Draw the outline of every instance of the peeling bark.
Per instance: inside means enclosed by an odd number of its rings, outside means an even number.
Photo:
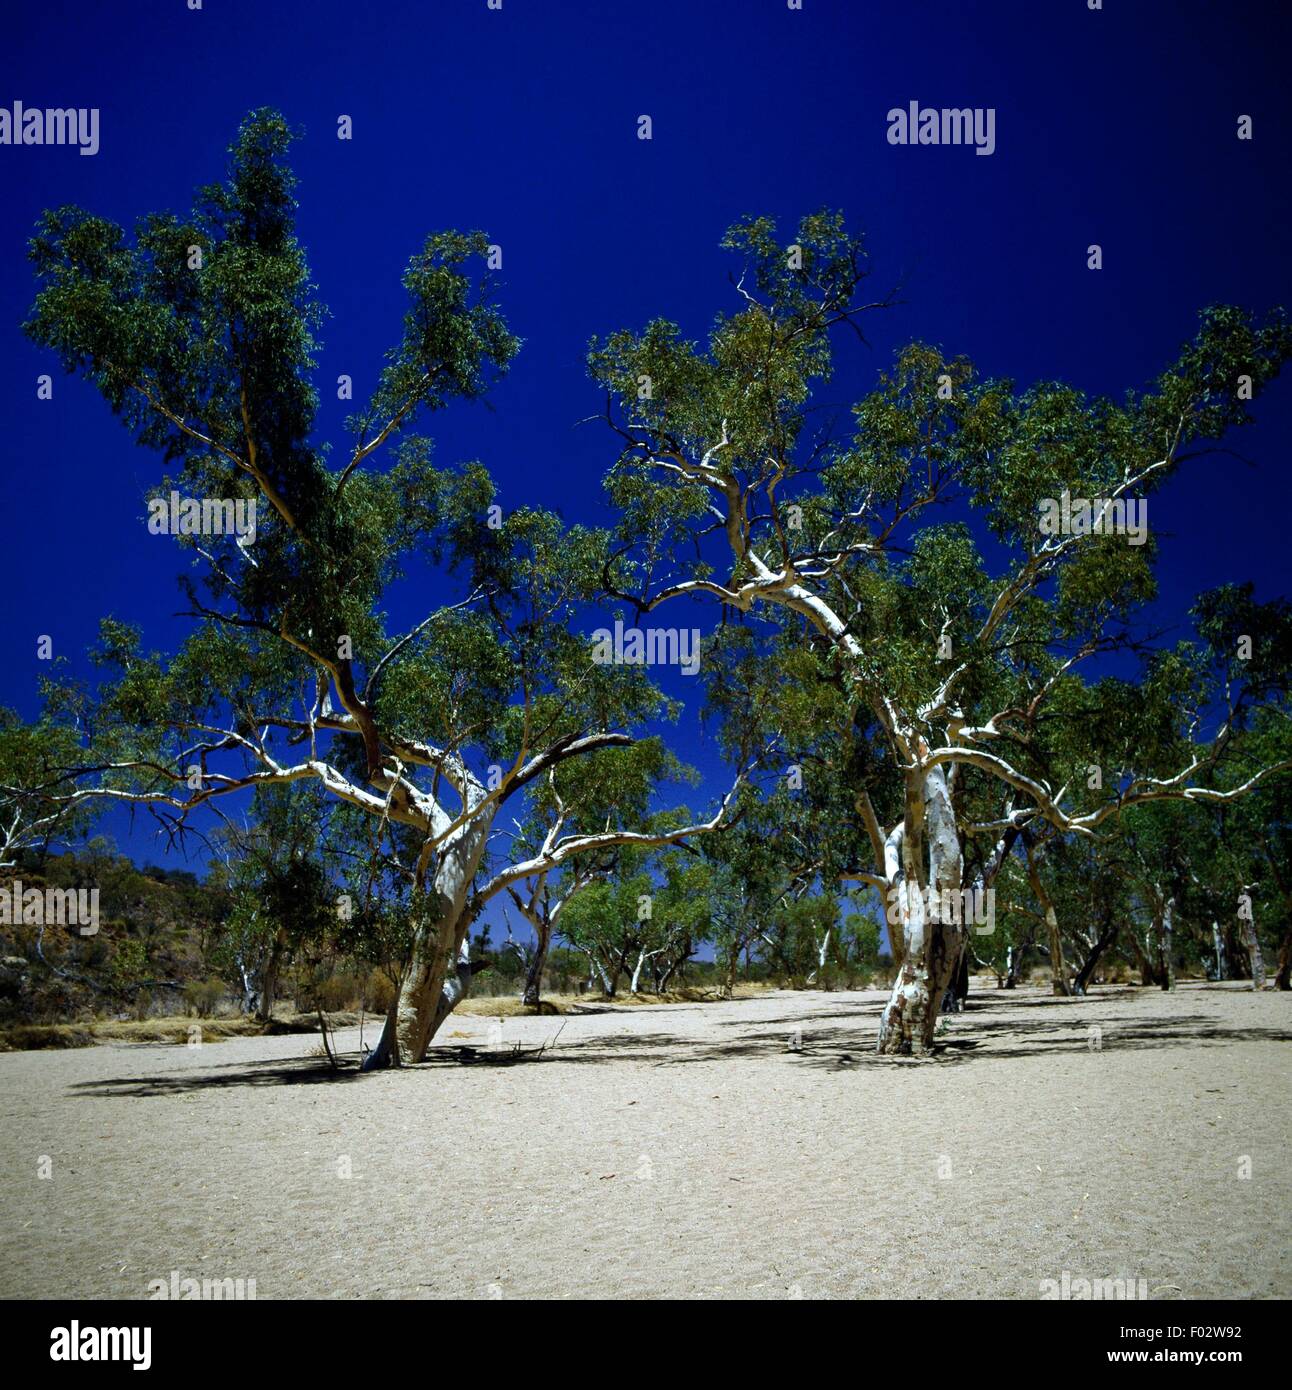
[[[469,989],[473,969],[465,950],[467,934],[475,915],[467,909],[467,899],[487,840],[492,816],[479,816],[469,821],[444,851],[436,868],[431,891],[440,911],[417,931],[411,964],[404,974],[397,999],[389,1012],[379,1044],[362,1063],[365,1071],[421,1061],[438,1027]]]
[[[1266,969],[1254,922],[1245,918],[1243,928],[1246,943],[1251,962],[1253,989],[1259,991],[1266,987]]]
[[[891,996],[881,1018],[877,1051],[882,1054],[926,1053],[931,1047],[941,1001],[961,958],[964,924],[943,920],[942,893],[960,894],[963,860],[949,789],[940,765],[921,777],[918,772],[908,775],[901,847],[901,869],[889,891],[898,890],[898,904],[901,916],[903,956]]]

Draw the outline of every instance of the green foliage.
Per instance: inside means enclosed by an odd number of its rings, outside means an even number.
[[[520,348],[496,304],[484,232],[434,231],[404,270],[404,319],[371,399],[351,416],[339,462],[321,435],[313,367],[325,314],[296,235],[290,128],[276,112],[258,110],[237,131],[224,181],[199,189],[189,212],[145,215],[131,233],[78,207],[45,212],[29,245],[37,290],[25,331],[97,390],[186,492],[257,502],[257,540],[180,538],[194,564],[180,581],[194,627],[173,657],[148,650],[129,622],[103,620],[89,686],[54,668],[36,725],[0,711],[0,799],[24,815],[22,848],[67,832],[87,797],[115,796],[149,808],[181,838],[190,812],[215,798],[254,788],[254,828],[228,842],[230,904],[207,957],[236,988],[291,964],[317,1000],[379,970],[396,982],[454,904],[435,891],[437,864],[514,796],[517,837],[472,859],[462,931],[491,893],[525,878],[532,905],[564,899],[559,932],[610,987],[640,966],[660,989],[709,941],[731,977],[743,952],[796,982],[867,974],[878,962],[879,924],[866,907],[841,922],[839,884],[882,886],[885,837],[896,824],[922,835],[925,758],[946,770],[967,879],[1000,871],[1004,910],[988,959],[1033,937],[1037,912],[1014,843],[1025,821],[1066,893],[1061,932],[1088,945],[1085,917],[1153,915],[1167,892],[1188,921],[1217,909],[1218,883],[1255,885],[1263,913],[1287,913],[1286,853],[1261,864],[1250,809],[1287,820],[1281,786],[1178,816],[1145,799],[1203,777],[1221,794],[1288,756],[1283,735],[1292,662],[1292,609],[1236,584],[1199,598],[1192,634],[1170,647],[1142,631],[1144,606],[1156,596],[1155,548],[1108,535],[1052,536],[1038,522],[1048,499],[1152,498],[1181,464],[1242,425],[1292,349],[1286,318],[1216,305],[1149,389],[1109,400],[1060,383],[984,379],[968,358],[919,341],[903,346],[833,434],[819,414],[841,327],[859,333],[868,273],[865,245],[836,211],[809,214],[785,242],[767,217],[739,221],[721,243],[737,261],[734,302],[698,343],[665,319],[593,340],[587,360],[618,440],[605,485],[619,516],[613,530],[566,525],[555,511],[523,506],[503,514],[483,463],[440,464],[418,423],[451,404],[484,398]],[[704,645],[704,717],[724,757],[744,768],[762,754],[762,785],[741,790],[736,824],[692,856],[631,842],[546,861],[559,836],[675,833],[690,820],[665,789],[696,780],[648,725],[679,713],[638,667],[594,664],[582,626],[609,606],[630,603],[639,615],[679,592],[720,600],[724,623]],[[391,585],[431,566],[441,603],[408,633],[389,632],[382,602]],[[144,983],[165,943],[136,933],[105,967],[120,990]],[[1107,827],[1107,846],[1063,838],[1064,816]],[[1218,827],[1223,853],[1201,848]]]

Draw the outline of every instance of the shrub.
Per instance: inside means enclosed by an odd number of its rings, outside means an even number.
[[[393,984],[382,968],[374,968],[368,975],[362,989],[362,1000],[364,1008],[373,1013],[385,1015],[394,1001],[396,992]]]
[[[225,984],[215,977],[204,980],[194,981],[185,986],[183,992],[184,1001],[190,1013],[202,1018],[210,1018],[225,995]]]

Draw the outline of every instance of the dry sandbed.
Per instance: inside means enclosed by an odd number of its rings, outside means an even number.
[[[124,1044],[0,1056],[2,1296],[143,1297],[152,1278],[255,1278],[258,1297],[1037,1297],[1044,1279],[1143,1278],[1154,1297],[1285,1297],[1292,1294],[1289,1057],[1292,997],[1189,983],[1174,993],[1111,986],[1084,1000],[1054,1000],[1041,989],[975,992],[969,1012],[950,1018],[941,1055],[927,1062],[876,1058],[872,1050],[881,993],[766,992],[753,999],[503,1019],[459,1014],[427,1064],[388,1074],[331,1073],[310,1036],[234,1037],[214,1047]],[[519,1063],[487,1066],[501,1029],[503,1051],[522,1045]],[[337,1043],[357,1057],[358,1029],[347,1029]]]

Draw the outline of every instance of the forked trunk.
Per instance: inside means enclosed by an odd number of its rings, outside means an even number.
[[[522,999],[523,1003],[530,1007],[536,1007],[540,1004],[541,994],[541,983],[550,944],[551,930],[550,925],[540,922],[535,928],[537,939],[536,948],[528,969]]]
[[[587,951],[589,962],[589,977],[586,989],[590,990],[600,981],[602,993],[608,997],[614,997],[618,979],[618,971],[612,978],[611,970],[597,958],[594,950]]]
[[[685,965],[692,952],[689,942],[669,959],[666,967],[659,976],[657,982],[657,993],[663,993],[668,987],[675,974],[682,981]]]
[[[1086,995],[1099,961],[1115,940],[1118,933],[1118,925],[1110,916],[1106,921],[1102,932],[1092,946],[1073,981],[1073,993],[1077,995]]]
[[[440,909],[420,925],[414,944],[412,959],[386,1022],[378,1047],[364,1060],[363,1071],[423,1061],[432,1036],[468,991],[473,970],[465,949],[473,914],[467,910],[467,900],[487,838],[491,817],[480,816],[468,822],[442,852],[428,896]]]
[[[1142,945],[1134,930],[1128,934],[1134,956],[1141,975],[1141,986],[1151,986],[1159,983],[1154,966],[1149,954],[1155,927],[1150,927],[1146,935],[1146,943]]]

